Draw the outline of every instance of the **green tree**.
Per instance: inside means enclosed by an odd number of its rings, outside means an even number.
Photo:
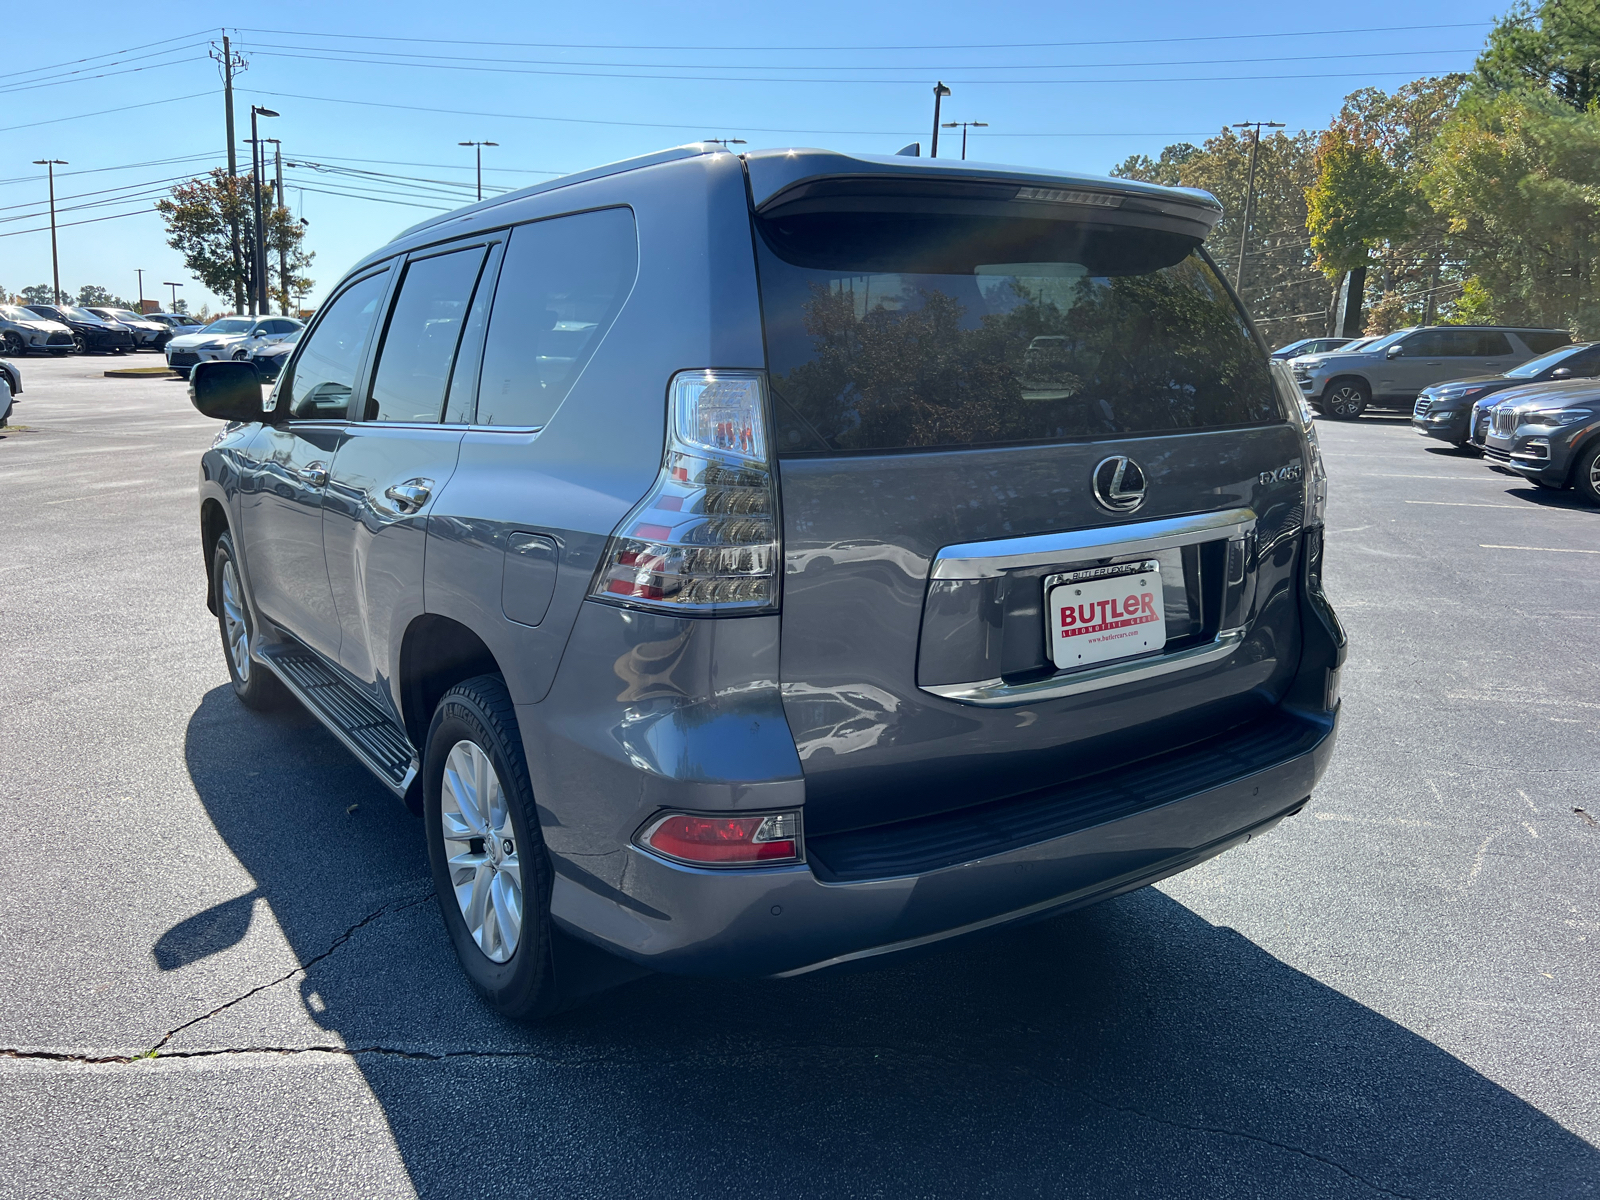
[[[20,294],[24,304],[56,304],[56,299],[53,287],[49,284],[42,283],[24,288]]]
[[[245,246],[253,238],[254,220],[251,175],[230,176],[220,167],[206,176],[174,186],[170,197],[158,201],[155,207],[167,225],[168,244],[181,253],[189,272],[211,292],[222,297],[244,290],[248,281],[248,263],[235,267],[232,228],[236,222]],[[314,281],[304,274],[315,256],[303,249],[304,229],[284,206],[273,206],[265,214],[268,273],[271,293],[287,311],[293,295],[311,290]],[[287,255],[288,280],[279,277],[280,251]]]
[[[138,305],[111,294],[107,289],[98,285],[85,285],[79,289],[75,303],[79,306],[90,306],[119,308],[137,311]]]
[[[1547,92],[1575,110],[1588,111],[1600,97],[1600,0],[1544,0],[1535,8],[1525,0],[1521,1],[1496,24],[1475,66],[1474,90],[1484,96],[1531,91]]]
[[[1315,154],[1318,171],[1315,183],[1307,190],[1307,227],[1318,266],[1332,279],[1338,279],[1346,271],[1367,265],[1371,249],[1380,241],[1403,238],[1412,225],[1412,195],[1400,172],[1388,164],[1374,142],[1360,140],[1343,126],[1335,125],[1323,134]]]
[[[1479,312],[1486,306],[1497,321],[1569,327],[1583,337],[1600,336],[1600,302],[1595,262],[1600,261],[1600,114],[1576,111],[1558,95],[1524,89],[1468,104],[1440,134],[1426,184],[1433,206],[1445,215],[1466,270],[1483,289],[1474,302]]]
[[[1280,132],[1261,140],[1242,299],[1270,342],[1277,344],[1326,331],[1327,284],[1312,262],[1306,230],[1306,191],[1316,177],[1314,156],[1317,134]],[[1200,188],[1213,194],[1224,206],[1224,216],[1206,243],[1208,251],[1231,279],[1238,265],[1251,142],[1227,128],[1198,148],[1186,142],[1166,147],[1157,159],[1134,155],[1115,168],[1112,174],[1166,185]]]

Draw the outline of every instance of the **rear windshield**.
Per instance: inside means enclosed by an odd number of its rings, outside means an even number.
[[[1047,219],[868,212],[830,212],[756,219],[760,282],[779,455],[828,454],[1046,442],[1281,422],[1264,353],[1192,236]]]

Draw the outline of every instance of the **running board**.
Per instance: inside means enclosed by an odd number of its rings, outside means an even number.
[[[407,736],[384,711],[345,680],[311,651],[291,643],[279,643],[258,649],[258,655],[298,700],[398,797],[404,800],[420,770],[419,759]]]

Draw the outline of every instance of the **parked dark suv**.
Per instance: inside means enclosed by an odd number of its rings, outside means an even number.
[[[1544,487],[1558,489],[1571,486],[1587,504],[1600,506],[1600,379],[1567,379],[1527,385],[1504,391],[1490,411],[1483,449],[1486,459]]]
[[[190,383],[198,409],[233,421],[202,460],[199,525],[233,688],[252,707],[291,692],[424,819],[443,916],[467,976],[504,1013],[538,1016],[587,986],[578,959],[694,974],[800,975],[1082,906],[1169,876],[1260,833],[1303,807],[1332,753],[1345,640],[1321,590],[1323,475],[1309,418],[1201,245],[1222,212],[1210,195],[1122,180],[806,150],[732,154],[697,144],[542,184],[417,225],[357,266],[323,304],[265,402],[250,362],[198,363]]]
[[[69,305],[29,304],[24,308],[43,318],[63,324],[71,331],[73,348],[79,353],[102,352],[122,354],[135,349],[135,336],[132,330],[119,322],[100,317],[81,307]]]
[[[1501,374],[1469,377],[1431,386],[1420,392],[1413,410],[1412,426],[1420,434],[1462,447],[1471,445],[1471,422],[1474,409],[1479,402],[1506,389],[1530,383],[1600,377],[1600,343],[1581,343],[1562,347],[1528,361]]]

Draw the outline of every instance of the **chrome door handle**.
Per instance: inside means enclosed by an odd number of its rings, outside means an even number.
[[[326,464],[319,462],[315,462],[299,469],[295,472],[300,479],[314,487],[324,487],[328,480],[328,472]]]
[[[403,513],[413,513],[419,510],[430,497],[433,480],[418,478],[388,487],[384,494]]]

